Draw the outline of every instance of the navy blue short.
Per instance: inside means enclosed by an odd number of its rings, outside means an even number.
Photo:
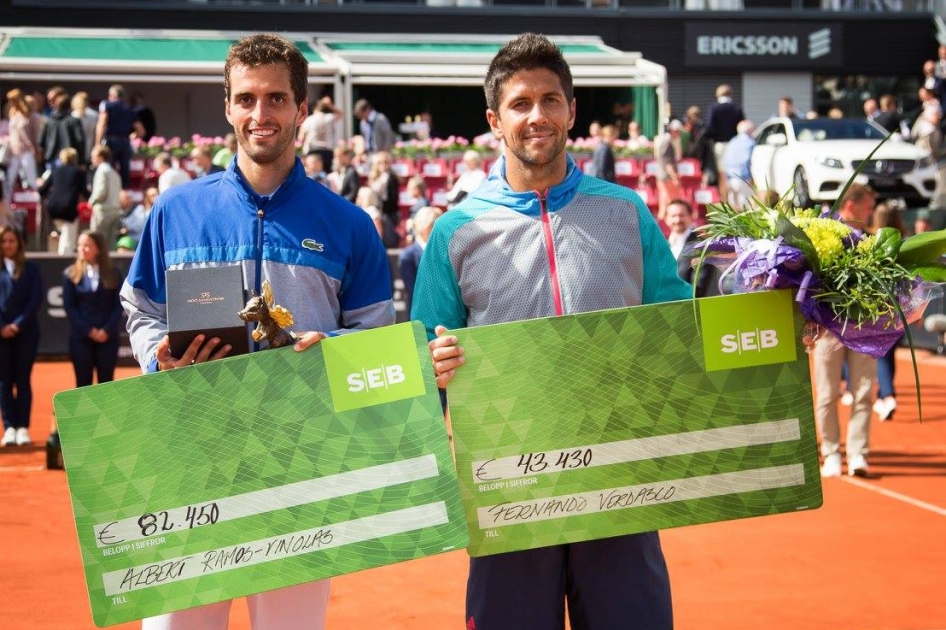
[[[571,630],[672,630],[673,624],[669,577],[657,532],[638,534],[556,546],[471,559],[466,606],[467,630],[564,630],[566,599]]]

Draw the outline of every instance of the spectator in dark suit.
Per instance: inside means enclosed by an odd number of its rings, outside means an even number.
[[[718,171],[718,182],[720,198],[726,199],[728,191],[725,173],[720,170],[723,154],[727,144],[737,133],[737,124],[746,117],[741,106],[733,100],[733,94],[731,86],[727,84],[720,84],[715,91],[716,101],[708,110],[705,126],[705,135],[715,144],[713,149]]]
[[[132,108],[138,120],[142,125],[141,136],[141,140],[145,142],[149,141],[156,132],[156,117],[154,111],[147,105],[144,94],[140,92],[136,92],[132,98]]]
[[[879,98],[879,112],[873,121],[891,134],[900,130],[901,118],[897,111],[898,107],[897,99],[893,95],[885,94]]]
[[[667,238],[678,265],[678,275],[683,279],[695,287],[697,297],[718,294],[712,282],[715,278],[714,269],[708,264],[703,264],[697,279],[694,264],[695,259],[680,255],[686,246],[701,240],[699,233],[693,230],[694,220],[692,208],[688,202],[682,199],[674,199],[668,204],[665,221],[669,231]]]
[[[75,263],[66,269],[63,280],[63,303],[70,325],[69,349],[78,387],[92,385],[94,372],[99,383],[113,381],[118,354],[120,317],[122,309],[119,299],[122,278],[113,267],[103,235],[97,232],[85,231],[79,237],[77,257]]]
[[[71,255],[76,249],[79,225],[77,204],[88,197],[87,180],[86,173],[78,167],[79,153],[76,148],[68,147],[60,151],[58,160],[60,164],[43,180],[38,192],[46,198],[46,210],[58,233],[58,254],[63,255]]]
[[[717,166],[714,154],[713,140],[706,137],[701,108],[693,104],[687,110],[683,121],[685,136],[682,132],[683,156],[698,159],[703,175],[703,184],[710,186],[718,186]]]
[[[26,260],[24,239],[12,226],[0,227],[0,414],[3,420],[4,432],[1,442],[3,446],[30,444],[29,426],[32,402],[31,375],[37,352],[40,334],[37,314],[42,301],[43,289],[39,268],[35,263]]]
[[[77,151],[78,161],[80,165],[85,163],[86,146],[87,140],[80,120],[72,116],[70,108],[71,96],[65,91],[56,96],[53,112],[43,127],[39,140],[39,145],[46,169],[50,170],[57,166],[60,154],[63,149],[71,147]]]
[[[414,242],[400,253],[398,263],[401,277],[404,284],[404,297],[407,313],[411,313],[412,300],[417,273],[421,258],[435,221],[442,213],[441,209],[431,206],[427,206],[420,209],[415,215],[413,224],[414,232]]]
[[[337,147],[334,149],[335,167],[338,177],[338,194],[354,204],[360,187],[360,181],[358,173],[352,163],[354,152],[349,147]]]
[[[130,138],[132,132],[141,138],[144,134],[144,128],[131,107],[124,102],[124,89],[121,85],[115,84],[110,87],[108,93],[108,99],[100,103],[95,142],[95,146],[104,145],[110,149],[109,159],[113,167],[119,172],[122,188],[129,188],[129,164],[132,152]]]
[[[594,151],[593,156],[593,161],[594,171],[591,175],[609,182],[615,182],[615,159],[612,144],[617,136],[617,128],[613,125],[605,125],[601,130],[599,138],[599,142]]]
[[[371,160],[371,166],[368,176],[368,185],[375,191],[380,201],[380,209],[392,225],[398,226],[401,220],[399,204],[399,196],[400,184],[398,176],[393,170],[393,157],[386,151],[378,151],[373,154]]]
[[[391,123],[385,115],[375,110],[371,103],[365,99],[361,99],[354,104],[353,114],[360,120],[359,126],[361,134],[365,139],[366,145],[366,150],[370,153],[381,151],[388,151],[393,148],[398,138],[392,127]]]

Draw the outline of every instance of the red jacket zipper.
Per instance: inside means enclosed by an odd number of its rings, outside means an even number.
[[[558,276],[554,242],[552,232],[549,213],[546,207],[547,191],[544,195],[536,192],[540,205],[540,212],[546,244],[550,273],[554,307],[556,316],[560,316],[564,314],[561,292]]]

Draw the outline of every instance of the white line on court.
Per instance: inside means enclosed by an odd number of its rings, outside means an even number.
[[[946,516],[946,509],[927,502],[916,499],[903,494],[886,489],[853,477],[842,477],[842,480],[868,490],[876,492],[880,494],[932,512],[942,516]]]
[[[0,473],[19,472],[30,472],[41,471],[46,470],[46,467],[41,465],[35,466],[22,466],[4,467],[0,467]]]

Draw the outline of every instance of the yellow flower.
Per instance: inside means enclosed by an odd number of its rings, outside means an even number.
[[[820,217],[820,213],[812,207],[808,209],[795,209],[793,218],[811,219]]]
[[[865,237],[857,244],[857,248],[858,252],[862,254],[866,254],[870,253],[874,246],[875,236],[870,235]]]
[[[851,234],[851,228],[840,222],[832,219],[816,218],[801,216],[796,216],[791,218],[792,223],[803,230],[812,242],[815,248],[822,266],[830,266],[843,253],[844,247],[842,239]]]

